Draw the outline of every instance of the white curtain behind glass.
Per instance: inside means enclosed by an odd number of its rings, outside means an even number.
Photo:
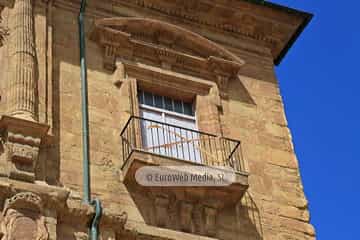
[[[183,118],[178,115],[173,115],[169,113],[141,108],[141,117],[147,119],[159,122],[159,123],[143,120],[141,124],[143,146],[145,150],[155,153],[186,160],[200,163],[201,161],[199,141],[199,134],[182,128],[197,130],[195,120],[187,118]],[[179,127],[174,127],[161,124],[162,123],[166,123]]]

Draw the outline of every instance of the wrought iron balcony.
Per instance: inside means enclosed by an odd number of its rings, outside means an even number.
[[[130,156],[134,151],[139,151],[162,156],[174,159],[182,160],[186,163],[198,165],[227,167],[239,172],[244,171],[244,165],[241,150],[241,146],[240,141],[234,140],[195,130],[139,117],[131,116],[121,133],[121,137],[123,156],[123,162],[126,162]]]
[[[248,175],[245,170],[239,141],[221,137],[176,125],[133,116],[129,119],[121,133],[121,139],[123,160],[122,171],[123,182],[127,186],[135,201],[146,201],[156,205],[158,222],[151,222],[147,209],[140,209],[144,217],[151,224],[158,226],[164,226],[161,216],[166,216],[168,207],[163,207],[168,203],[173,202],[177,206],[192,206],[198,202],[216,211],[226,207],[235,206],[242,198],[248,187]],[[206,176],[202,173],[217,171],[213,176],[231,176],[229,181],[224,184],[214,184],[211,180],[209,185],[205,184],[187,185],[182,183],[175,185],[165,185],[162,181],[159,185],[145,184],[138,178],[145,169],[151,169],[151,175],[155,176],[158,170],[164,171],[166,176],[182,175],[191,176]],[[147,171],[142,179],[149,180]],[[177,219],[184,219],[180,215]],[[186,229],[185,223],[182,228]]]

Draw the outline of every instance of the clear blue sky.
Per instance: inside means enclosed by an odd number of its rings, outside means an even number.
[[[356,0],[337,1],[285,0],[273,0],[272,2],[307,11],[315,15],[312,21],[276,70],[285,104],[287,116],[299,160],[306,194],[310,203],[310,208],[312,216],[311,222],[316,227],[318,239],[323,240],[360,240],[360,214],[360,126],[360,25],[360,2]]]

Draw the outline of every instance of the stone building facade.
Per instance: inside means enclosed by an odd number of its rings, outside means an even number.
[[[310,14],[263,1],[247,0],[111,0],[89,0],[85,13],[90,139],[90,172],[92,196],[101,200],[103,209],[99,227],[100,240],[136,239],[259,240],[302,240],[315,239],[315,231],[309,220],[308,203],[304,194],[298,164],[287,123],[278,83],[274,73],[274,65],[279,63],[311,18]],[[88,239],[88,229],[95,210],[82,202],[82,143],[78,16],[80,0],[0,0],[0,138],[0,226],[0,239],[74,240]],[[165,167],[170,166],[207,166],[236,176],[227,186],[143,186],[136,181],[136,173],[145,166]]]

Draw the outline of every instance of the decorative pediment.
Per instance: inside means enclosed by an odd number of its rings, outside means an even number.
[[[183,0],[116,0],[111,2],[119,14],[128,16],[137,17],[145,16],[160,20],[166,19],[171,22],[175,22],[180,25],[185,26],[191,26],[192,29],[198,29],[206,34],[215,30],[221,36],[221,40],[226,40],[227,37],[239,39],[252,41],[255,45],[259,45],[270,49],[274,60],[275,64],[279,64],[281,60],[312,18],[311,14],[300,11],[265,1],[235,0],[231,1],[227,0],[199,0],[195,1]],[[137,10],[135,11],[128,11],[129,8]]]
[[[160,21],[142,18],[109,18],[96,21],[91,37],[95,41],[104,49],[104,67],[113,71],[115,67],[115,59],[118,58],[140,62],[150,63],[154,65],[191,75],[202,77],[216,81],[219,77],[229,79],[236,77],[244,61],[224,48],[198,34],[174,25]]]

